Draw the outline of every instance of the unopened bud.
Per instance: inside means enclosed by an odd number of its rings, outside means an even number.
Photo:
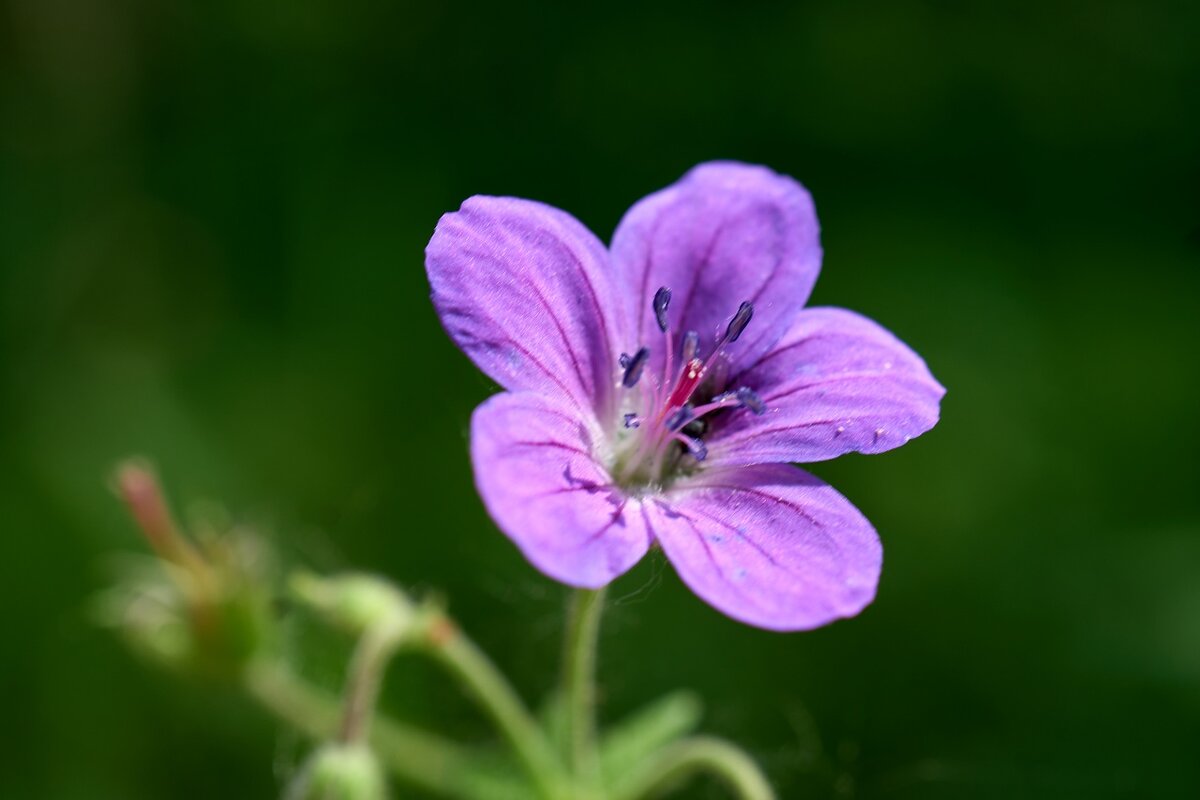
[[[386,580],[371,575],[356,573],[324,578],[308,573],[298,573],[292,577],[290,584],[294,595],[333,625],[353,635],[360,635],[370,628],[384,624],[397,627],[407,627],[414,621],[416,613],[413,603],[404,593]]]
[[[149,464],[139,459],[130,459],[118,465],[115,474],[115,487],[147,541],[160,557],[192,571],[202,571],[204,567],[203,560],[177,526],[156,474]]]
[[[387,796],[387,787],[383,770],[374,754],[364,744],[327,743],[319,748],[311,757],[286,794],[286,800],[384,800]]]
[[[114,478],[115,488],[128,507],[130,514],[157,556],[156,569],[128,569],[97,606],[103,622],[121,630],[138,650],[169,666],[209,676],[224,678],[234,676],[273,639],[273,620],[270,607],[270,559],[256,536],[249,530],[212,531],[205,537],[190,536],[176,523],[153,467],[140,459],[130,459],[117,466]]]

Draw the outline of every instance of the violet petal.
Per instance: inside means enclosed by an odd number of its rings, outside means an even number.
[[[471,450],[477,487],[491,516],[534,566],[553,579],[576,587],[599,588],[625,572],[646,553],[651,539],[639,504],[630,500],[614,487],[607,472],[592,456],[598,433],[593,423],[582,420],[569,402],[530,392],[497,394],[479,406],[472,417]]]
[[[660,335],[652,306],[653,295],[662,285],[671,288],[674,300],[668,315],[676,338],[689,329],[700,332],[702,353],[712,348],[714,338],[724,332],[742,300],[753,303],[754,320],[729,352],[752,358],[764,352],[782,335],[795,312],[807,301],[821,264],[818,223],[811,197],[798,182],[763,167],[730,162],[711,162],[694,167],[679,182],[639,201],[624,215],[612,242],[613,265],[621,284],[628,287],[626,312],[643,342],[659,341]],[[652,363],[657,367],[663,360],[662,347],[657,349]]]
[[[657,539],[684,583],[709,604],[736,620],[767,629],[786,631],[811,629],[859,613],[874,597],[881,567],[882,549],[874,529],[854,506],[830,486],[798,468],[787,465],[763,465],[747,468],[706,470],[659,501],[647,501]]]
[[[879,453],[901,445],[932,428],[939,418],[939,403],[945,392],[916,353],[878,324],[854,312],[837,308],[813,308],[800,311],[788,332],[772,351],[731,378],[731,383],[754,388],[767,409],[760,418],[747,414],[736,415],[709,436],[712,462],[731,465],[773,462],[813,462],[833,458],[848,452]]]
[[[459,211],[443,215],[426,250],[426,265],[436,309],[447,332],[484,372],[508,390],[534,390],[572,397],[576,404],[603,413],[609,408],[618,353],[609,350],[619,323],[613,299],[607,252],[597,238],[569,214],[539,203],[520,199],[477,196],[466,200]]]

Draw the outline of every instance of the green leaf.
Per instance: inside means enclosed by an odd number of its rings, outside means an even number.
[[[693,732],[698,725],[702,714],[701,702],[695,693],[679,691],[667,695],[640,710],[605,733],[601,742],[601,765],[606,785],[619,786],[626,776],[637,771],[640,765],[662,748]]]
[[[538,795],[536,789],[527,781],[518,765],[511,756],[498,752],[489,752],[474,756],[454,778],[453,796],[462,800],[527,800]]]

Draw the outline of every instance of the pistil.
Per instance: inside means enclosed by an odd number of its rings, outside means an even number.
[[[699,335],[694,331],[685,332],[681,342],[681,362],[677,374],[674,368],[674,351],[668,313],[672,294],[668,287],[662,287],[653,295],[652,308],[665,345],[663,373],[642,395],[647,404],[641,413],[625,413],[624,428],[638,430],[636,444],[618,469],[618,481],[627,482],[635,478],[650,483],[661,482],[665,470],[677,464],[686,452],[697,464],[707,457],[707,447],[703,440],[691,433],[703,425],[691,425],[706,415],[726,409],[747,408],[756,414],[765,413],[765,404],[749,386],[726,391],[699,405],[693,404],[693,398],[710,377],[710,370],[721,358],[727,345],[736,341],[753,317],[753,305],[748,302],[742,302],[706,359],[699,357]],[[642,347],[633,355],[621,354],[622,386],[630,390],[638,384],[649,357],[649,348]]]

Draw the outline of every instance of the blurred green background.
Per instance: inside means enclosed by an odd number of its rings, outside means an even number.
[[[105,483],[113,461],[134,452],[154,458],[181,506],[212,499],[272,534],[286,557],[323,567],[362,566],[450,596],[452,610],[533,698],[555,679],[563,590],[535,572],[488,520],[473,490],[465,433],[471,408],[495,390],[446,339],[429,304],[421,252],[439,215],[475,192],[533,197],[570,210],[606,239],[627,206],[705,159],[761,162],[804,181],[817,199],[827,259],[814,302],[848,306],[882,321],[918,350],[949,390],[940,426],[906,448],[877,458],[850,457],[814,468],[865,510],[883,535],[887,561],[877,602],[859,618],[808,634],[780,636],[736,625],[695,599],[657,557],[617,582],[602,644],[603,717],[613,720],[677,685],[695,688],[709,701],[705,729],[743,741],[762,761],[785,798],[1200,797],[1200,499],[1197,487],[1200,260],[1200,17],[1195,3],[1019,2],[609,3],[600,8],[315,0],[186,3],[181,0],[5,0],[0,31],[0,672],[4,711],[0,782],[5,799],[274,797],[304,746],[235,696],[154,672],[90,619],[89,600],[112,580],[111,556],[143,547]],[[421,663],[401,659],[389,677],[388,710],[473,741],[487,730],[446,680]],[[336,684],[336,659],[313,654],[300,664]],[[722,797],[717,788],[698,783],[680,797]]]

